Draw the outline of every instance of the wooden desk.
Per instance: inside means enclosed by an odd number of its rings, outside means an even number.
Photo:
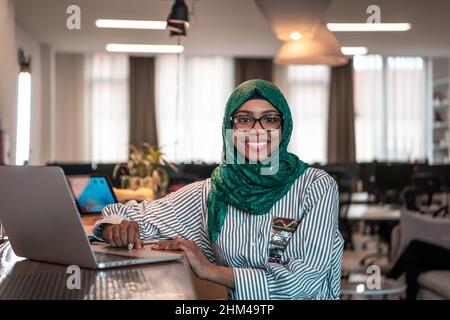
[[[92,300],[127,299],[169,299],[173,300],[184,299],[226,299],[227,295],[225,288],[210,282],[198,279],[193,273],[185,258],[176,262],[169,262],[103,270],[95,270],[81,269],[82,286],[80,290],[68,290],[66,284],[69,274],[66,273],[66,266],[32,261],[17,257],[8,242],[0,242],[0,300],[7,299],[69,299]],[[92,235],[92,229],[95,222],[99,219],[101,215],[86,215],[81,218],[87,235]]]
[[[127,299],[197,299],[193,275],[184,257],[181,261],[132,266],[123,268],[115,268],[101,271],[95,270],[81,269],[81,289],[68,290],[66,283],[70,274],[66,273],[66,266],[32,261],[17,257],[12,250],[9,242],[0,243],[0,300],[9,299],[69,299],[92,300]]]

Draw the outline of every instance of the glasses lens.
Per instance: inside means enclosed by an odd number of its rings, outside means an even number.
[[[268,116],[264,116],[261,120],[261,123],[264,129],[273,130],[273,129],[277,129],[281,126],[282,118],[280,115],[266,115]]]
[[[241,116],[237,116],[233,118],[233,122],[236,128],[239,129],[249,130],[252,129],[254,121],[254,119],[253,118],[248,116],[243,115]]]

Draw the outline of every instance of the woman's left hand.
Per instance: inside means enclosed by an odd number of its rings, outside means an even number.
[[[185,240],[180,237],[177,237],[173,240],[167,240],[161,241],[156,244],[152,245],[151,249],[162,250],[183,250],[188,260],[190,265],[197,277],[204,280],[208,280],[210,279],[215,265],[208,260],[203,253],[198,247],[194,241],[189,240]]]

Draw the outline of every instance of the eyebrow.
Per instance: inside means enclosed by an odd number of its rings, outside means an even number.
[[[281,115],[281,113],[279,111],[275,110],[265,110],[267,111],[263,111],[261,114],[265,115],[266,114],[277,113],[275,114]],[[252,115],[255,114],[251,111],[245,110],[240,110],[235,112],[235,115],[243,113],[244,114],[248,114],[246,115],[250,114]]]

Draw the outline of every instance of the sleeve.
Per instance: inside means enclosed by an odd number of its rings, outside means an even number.
[[[338,231],[339,197],[337,184],[331,176],[326,175],[313,182],[308,189],[304,206],[305,213],[299,226],[293,235],[286,249],[289,257],[283,264],[273,263],[266,263],[264,269],[234,268],[235,288],[231,294],[236,299],[315,299],[319,297],[319,293],[324,281],[328,281],[327,276],[332,266],[332,254],[335,236]],[[338,297],[330,297],[330,299],[338,299]]]
[[[152,201],[143,201],[139,203],[133,200],[123,204],[119,203],[107,206],[102,210],[102,219],[96,222],[93,233],[96,238],[103,241],[101,237],[104,224],[117,224],[124,220],[135,221],[139,224],[140,230],[140,239],[145,240],[152,238],[172,238],[179,236],[187,240],[194,240],[211,262],[215,260],[204,226],[205,219],[204,211],[208,189],[208,184],[206,180],[190,184],[160,199]]]

